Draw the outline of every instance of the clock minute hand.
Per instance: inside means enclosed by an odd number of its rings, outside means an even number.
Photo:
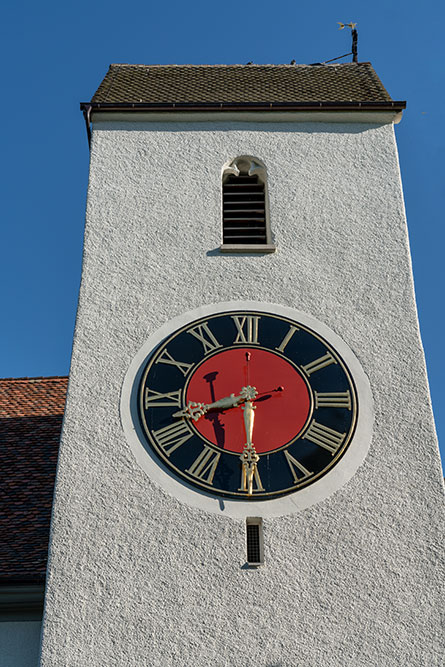
[[[247,495],[251,496],[253,492],[253,481],[256,474],[259,457],[255,449],[252,439],[254,420],[254,410],[256,409],[251,400],[246,400],[243,407],[244,417],[244,423],[246,435],[246,443],[240,458],[242,466],[242,488],[247,491]]]
[[[211,410],[220,410],[222,411],[236,407],[247,400],[253,400],[258,393],[255,387],[243,387],[239,395],[231,394],[232,395],[220,399],[209,404],[200,403],[191,401],[188,404],[184,409],[173,414],[174,417],[184,417],[198,421],[198,419]]]

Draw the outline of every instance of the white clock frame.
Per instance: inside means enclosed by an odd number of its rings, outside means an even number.
[[[120,408],[122,426],[127,440],[138,463],[146,473],[168,493],[191,506],[217,514],[240,518],[248,516],[268,517],[288,515],[302,510],[323,500],[342,487],[350,480],[367,455],[371,439],[374,414],[372,395],[368,379],[355,355],[345,342],[326,325],[304,312],[277,304],[249,301],[233,301],[207,305],[184,313],[172,319],[150,336],[134,357],[127,372],[122,386]],[[175,477],[144,444],[144,437],[138,416],[138,387],[147,361],[162,341],[181,327],[200,318],[232,310],[261,311],[289,318],[309,327],[330,343],[345,361],[356,386],[358,402],[358,411],[356,427],[352,440],[339,462],[327,473],[311,484],[286,496],[268,500],[234,500],[215,496],[198,489]]]

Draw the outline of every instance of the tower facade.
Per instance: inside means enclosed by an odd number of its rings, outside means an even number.
[[[417,318],[394,128],[405,103],[393,102],[368,63],[317,66],[112,66],[85,112],[92,139],[83,271],[53,511],[41,659],[41,665],[301,665],[440,664],[439,601],[439,521],[442,511],[440,466]]]

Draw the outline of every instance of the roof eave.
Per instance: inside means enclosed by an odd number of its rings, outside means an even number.
[[[191,112],[212,113],[219,112],[226,113],[233,112],[237,113],[260,112],[272,113],[285,112],[386,112],[394,115],[394,122],[399,122],[402,112],[406,107],[406,101],[382,100],[384,101],[333,101],[281,102],[165,102],[89,102],[81,103],[80,107],[84,115],[88,140],[90,146],[92,134],[91,130],[92,114],[97,113],[110,113],[114,112],[133,113],[160,113],[177,112],[186,114]]]

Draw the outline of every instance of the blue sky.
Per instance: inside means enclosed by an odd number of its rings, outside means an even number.
[[[3,210],[1,279],[4,320],[1,328],[0,377],[63,375],[68,373],[80,273],[85,202],[88,171],[88,148],[79,102],[89,100],[111,62],[148,63],[285,63],[312,63],[330,59],[350,51],[350,32],[337,30],[337,21],[356,21],[359,29],[359,61],[371,61],[394,100],[407,99],[408,107],[397,131],[419,313],[439,438],[445,459],[444,375],[445,365],[442,342],[445,325],[443,312],[444,174],[445,135],[443,130],[444,66],[443,29],[445,10],[443,3],[381,0],[368,3],[319,1],[310,5],[288,0],[245,2],[185,2],[152,3],[137,1],[58,2],[46,0],[37,3],[28,1],[8,4],[2,15],[3,79],[1,185]]]

